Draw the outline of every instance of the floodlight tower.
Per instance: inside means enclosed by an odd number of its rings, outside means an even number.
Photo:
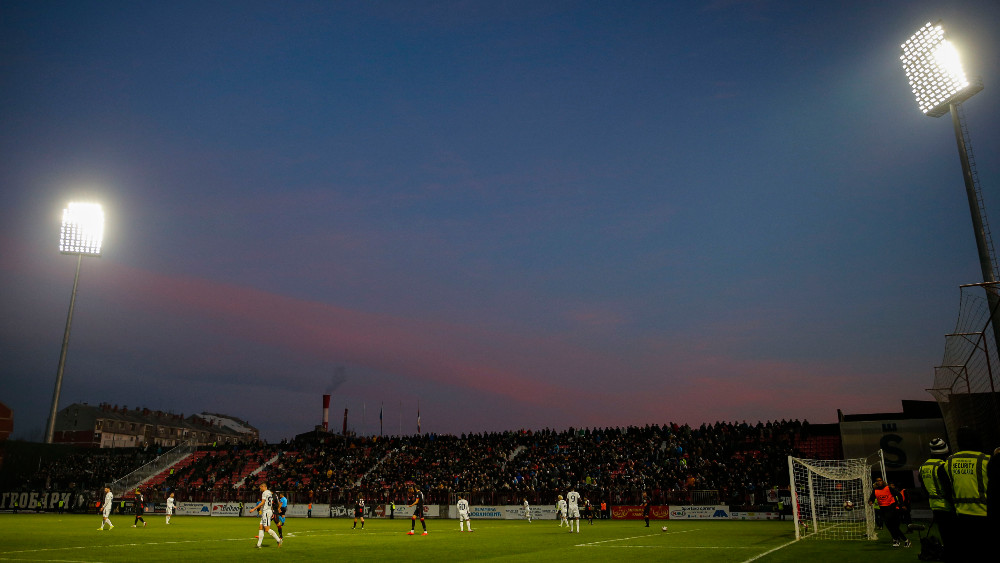
[[[74,255],[78,256],[69,309],[59,360],[50,414],[47,424],[45,443],[52,443],[66,356],[68,348],[71,327],[82,260],[84,256],[100,257],[104,226],[104,215],[102,207],[95,203],[75,203],[71,202],[63,212],[59,249],[62,254]]]
[[[983,280],[987,285],[987,295],[997,350],[1000,354],[1000,299],[993,285],[997,281],[991,242],[982,213],[982,204],[975,174],[971,165],[962,122],[958,109],[961,103],[984,89],[981,81],[970,82],[965,75],[958,51],[947,39],[942,24],[938,22],[925,24],[901,46],[902,52],[900,58],[919,107],[926,116],[937,117],[950,113],[962,168],[967,197],[971,215]]]

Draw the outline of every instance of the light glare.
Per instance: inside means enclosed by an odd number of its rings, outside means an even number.
[[[948,112],[948,104],[964,101],[980,90],[981,86],[971,88],[963,69],[958,51],[946,38],[941,24],[928,23],[901,45],[902,53],[900,59],[920,109],[925,114],[936,117]]]
[[[61,253],[70,254],[81,254],[95,256],[100,256],[104,227],[104,213],[100,204],[71,202],[63,212],[63,216],[59,248]]]

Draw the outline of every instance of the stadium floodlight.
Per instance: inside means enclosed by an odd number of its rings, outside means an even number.
[[[92,203],[69,203],[68,207],[64,210],[59,249],[61,253],[94,256],[100,256],[104,230],[104,213],[100,204]]]
[[[900,59],[918,105],[921,111],[928,116],[939,117],[949,112],[951,105],[961,103],[983,89],[981,84],[970,82],[965,75],[958,52],[952,43],[946,39],[944,30],[940,22],[926,24],[901,45],[902,52]]]
[[[997,273],[992,243],[985,217],[985,209],[979,184],[970,156],[971,148],[959,109],[961,104],[983,89],[981,80],[971,81],[966,77],[957,49],[947,40],[943,26],[939,22],[926,24],[901,45],[902,53],[900,58],[919,107],[926,116],[937,117],[950,113],[960,159],[968,204],[970,211],[987,300],[989,307],[995,350],[1000,352],[1000,295],[997,290]],[[948,433],[954,438],[957,431],[949,422]]]
[[[104,230],[104,215],[102,207],[95,203],[75,203],[71,202],[64,211],[59,246],[60,253],[78,256],[70,303],[58,365],[52,403],[46,431],[45,442],[52,444],[66,357],[82,260],[84,256],[100,256]]]

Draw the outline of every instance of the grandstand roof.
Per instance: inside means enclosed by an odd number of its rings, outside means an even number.
[[[192,416],[206,420],[223,428],[230,429],[240,434],[244,434],[251,435],[255,437],[259,436],[259,430],[249,423],[241,419],[227,415],[214,413],[205,412]]]
[[[936,401],[910,400],[902,400],[902,412],[884,413],[845,414],[838,408],[838,415],[840,422],[852,422],[886,420],[927,419],[938,419],[943,418],[939,405]]]

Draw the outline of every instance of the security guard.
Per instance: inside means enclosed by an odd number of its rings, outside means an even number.
[[[959,445],[961,449],[949,457],[939,470],[945,496],[953,505],[955,513],[953,525],[952,544],[948,549],[948,559],[952,561],[972,561],[988,551],[989,530],[987,514],[987,496],[989,455],[981,452],[978,446],[978,438],[970,428],[964,427],[959,430]]]
[[[942,438],[934,438],[929,445],[932,456],[920,466],[919,473],[924,488],[927,493],[929,503],[933,517],[933,523],[937,525],[938,531],[943,545],[948,546],[953,526],[954,510],[950,500],[946,497],[942,485],[942,477],[939,473],[939,469],[945,465],[949,449],[947,444]]]

